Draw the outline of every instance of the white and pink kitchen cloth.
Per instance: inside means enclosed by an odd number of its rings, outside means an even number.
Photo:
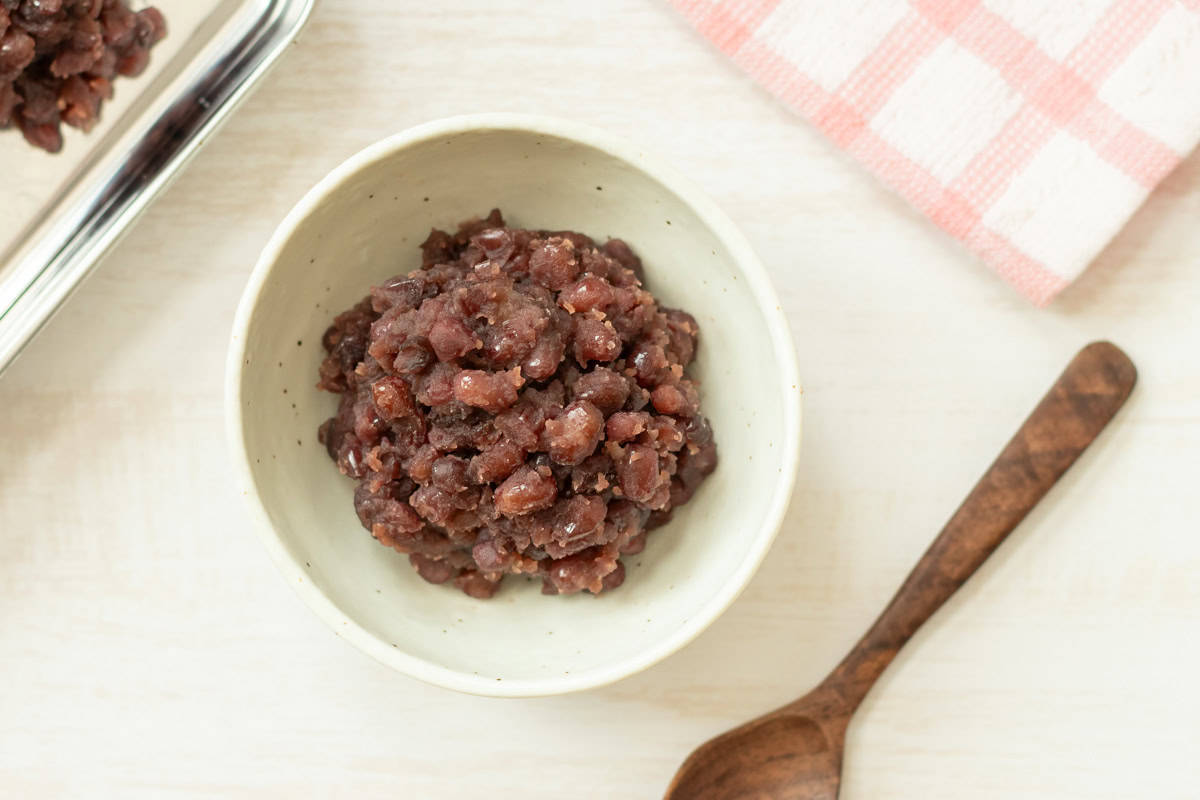
[[[1200,0],[670,0],[719,49],[952,236],[959,239],[1036,304],[1044,305],[1081,273],[1154,188],[1200,140]]]

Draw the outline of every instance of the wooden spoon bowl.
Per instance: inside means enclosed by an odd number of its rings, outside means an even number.
[[[968,579],[1067,470],[1121,408],[1137,381],[1136,367],[1120,349],[1105,341],[1086,346],[1074,359],[937,537],[877,621],[832,673],[817,688],[799,700],[708,741],[690,755],[675,776],[665,795],[666,800],[835,800],[839,793],[846,731],[853,714],[874,683],[917,629]]]
[[[823,687],[795,702],[708,741],[693,752],[675,777],[666,798],[710,798],[717,800],[728,798],[784,800],[833,800],[838,796],[844,737],[850,714],[837,694]]]

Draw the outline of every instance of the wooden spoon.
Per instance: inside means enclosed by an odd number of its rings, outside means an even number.
[[[1122,351],[1106,341],[1088,345],[1074,359],[937,537],[877,621],[831,674],[816,689],[799,700],[706,742],[689,756],[675,776],[665,795],[667,800],[834,800],[839,793],[845,736],[850,719],[873,684],[916,631],[968,579],[1066,471],[1120,409],[1136,383],[1136,367]]]

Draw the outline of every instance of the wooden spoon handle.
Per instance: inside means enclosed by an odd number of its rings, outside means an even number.
[[[1137,381],[1136,367],[1120,349],[1106,341],[1090,344],[1077,355],[943,529],[876,622],[823,685],[841,695],[849,712],[856,708],[882,672],[916,631],[977,569],[1077,459],[1122,406]]]

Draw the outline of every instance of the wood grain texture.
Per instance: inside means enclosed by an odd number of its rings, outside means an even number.
[[[1200,718],[1200,543],[1195,475],[1200,465],[1200,157],[1175,172],[1089,272],[1046,311],[1034,309],[730,66],[665,5],[652,0],[590,2],[321,0],[303,38],[0,381],[0,796],[26,797],[146,797],[561,798],[656,797],[695,744],[794,698],[798,687],[816,685],[869,625],[1040,390],[1086,341],[1117,340],[1140,366],[1140,385],[1123,414],[1025,522],[896,659],[860,709],[848,735],[843,800],[1128,800],[1194,800],[1200,769],[1194,719]],[[324,174],[361,147],[403,128],[445,115],[485,109],[553,113],[601,126],[658,152],[707,190],[745,233],[772,275],[795,336],[805,391],[804,440],[796,495],[776,545],[739,601],[691,646],[647,672],[592,693],[512,703],[460,696],[397,676],[328,634],[272,569],[228,476],[221,415],[222,362],[236,303],[259,251],[282,216]]]
[[[846,732],[852,717],[867,693],[918,629],[967,581],[1092,443],[1124,404],[1136,384],[1137,370],[1127,356],[1110,342],[1091,343],[1075,357],[942,530],[874,624],[820,686],[798,700],[707,742],[690,755],[668,786],[665,800],[836,800],[839,794]]]
[[[827,681],[852,712],[907,641],[969,578],[1050,490],[1123,406],[1137,381],[1136,367],[1120,349],[1105,341],[1086,346],[1075,358],[969,494],[898,591],[879,618]]]

